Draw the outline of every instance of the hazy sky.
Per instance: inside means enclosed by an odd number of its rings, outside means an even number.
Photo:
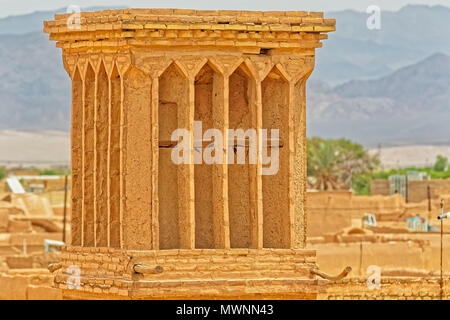
[[[118,6],[156,8],[182,8],[205,9],[228,9],[269,10],[299,10],[322,11],[331,11],[347,9],[351,8],[360,11],[364,11],[370,5],[377,5],[383,10],[395,11],[408,4],[424,4],[433,5],[440,4],[450,7],[450,0],[219,0],[221,1],[213,0],[72,0],[68,1],[64,0],[0,0],[0,17],[28,13],[35,11],[50,10],[75,5],[82,7],[97,6]]]

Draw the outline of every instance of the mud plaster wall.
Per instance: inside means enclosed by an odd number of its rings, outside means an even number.
[[[293,182],[294,212],[293,239],[294,247],[305,247],[306,245],[307,216],[305,211],[306,201],[306,181],[307,177],[306,142],[306,81],[310,74],[306,74],[304,79],[300,80],[294,85],[293,108],[294,127],[292,129],[294,134],[293,139],[294,147],[293,164],[292,168]]]
[[[95,241],[94,237],[95,233],[94,224],[94,169],[95,162],[94,155],[94,139],[95,133],[94,120],[95,96],[96,82],[94,70],[89,63],[85,78],[85,87],[84,116],[84,158],[83,162],[84,168],[84,178],[83,182],[84,198],[83,238],[84,236],[83,243],[86,246],[95,246]]]
[[[92,213],[85,197],[83,219],[84,245],[134,249],[151,248],[171,249],[178,248],[234,248],[291,247],[300,248],[304,246],[303,217],[305,160],[304,137],[304,82],[293,81],[282,66],[271,63],[271,56],[259,56],[257,60],[271,66],[272,71],[257,72],[249,60],[225,72],[204,58],[195,71],[188,72],[182,62],[177,61],[161,65],[159,74],[144,72],[142,67],[132,66],[121,67],[119,62],[85,62],[84,91],[85,99],[79,99],[84,106],[84,126],[81,137],[85,143],[80,163],[84,171],[84,195],[94,200]],[[273,128],[279,126],[282,142],[280,171],[278,175],[285,175],[278,182],[265,179],[265,188],[257,173],[257,165],[249,165],[248,146],[238,145],[236,151],[245,150],[247,164],[217,165],[175,166],[171,160],[172,149],[153,147],[156,141],[171,141],[171,133],[178,128],[190,128],[194,120],[203,120],[203,133],[210,128],[226,129]],[[74,104],[81,103],[76,100],[76,73],[74,79]],[[155,182],[158,187],[156,193],[152,190]],[[274,194],[286,200],[273,199]],[[94,232],[92,239],[86,232]],[[264,214],[268,223],[264,226]],[[278,202],[276,209],[273,202]]]
[[[334,283],[328,285],[327,293],[321,297],[319,294],[319,299],[338,300],[441,300],[441,287],[439,278],[428,279],[412,278],[386,278],[381,280],[380,289],[369,289],[366,283],[367,279],[361,278],[356,279],[347,279]],[[450,300],[449,287],[449,279],[444,278],[442,288],[442,300]]]
[[[61,256],[62,268],[55,273],[55,287],[66,290],[68,281],[71,275],[66,269],[74,265],[80,266],[80,290],[67,290],[65,294],[74,295],[92,292],[105,295],[118,295],[122,298],[139,297],[191,299],[214,297],[218,298],[230,295],[233,299],[244,298],[262,298],[258,293],[271,294],[275,297],[283,292],[294,293],[291,297],[301,297],[303,292],[317,293],[319,283],[310,272],[311,268],[315,267],[316,259],[314,250],[268,249],[259,250],[249,249],[241,249],[227,250],[223,249],[201,250],[168,250],[132,251],[103,248],[70,247],[63,249]],[[135,263],[147,265],[159,265],[164,269],[164,273],[149,275],[136,275],[132,268]]]
[[[308,225],[307,230],[308,236],[321,236],[327,233],[335,233],[346,227],[351,227],[351,219],[361,219],[365,213],[375,214],[379,222],[387,215],[392,216],[398,216],[406,211],[406,203],[400,194],[389,196],[355,196],[350,192],[343,191],[339,192],[308,192],[307,210],[308,212]],[[423,211],[427,210],[424,206]]]
[[[408,202],[419,202],[428,199],[427,192],[427,187],[430,186],[431,198],[437,198],[441,194],[448,194],[450,190],[450,179],[434,179],[436,180],[418,181],[408,181]]]
[[[187,169],[187,165],[176,165],[171,158],[172,149],[159,148],[159,190],[159,227],[160,241],[159,245],[161,249],[169,249],[178,248],[186,245],[183,241],[182,236],[185,232],[186,225],[184,216],[187,214],[189,200],[186,195]],[[187,80],[173,63],[163,74],[159,80],[159,141],[167,141],[171,140],[171,135],[173,131],[179,128],[183,128],[188,129],[188,120],[189,116],[188,103]]]
[[[218,159],[222,159],[222,164],[215,164],[211,165],[212,175],[212,220],[214,248],[230,248],[228,211],[227,190],[227,175],[226,156],[226,147],[216,154],[210,154]],[[223,146],[225,146],[226,136],[225,137],[226,130],[225,129],[228,125],[228,96],[225,90],[228,90],[228,79],[218,73],[208,66],[210,70],[209,72],[213,72],[212,81],[212,127],[222,132],[222,140]],[[196,184],[201,182],[196,180]],[[209,150],[204,151],[209,153]]]
[[[71,140],[71,163],[72,183],[71,187],[72,193],[72,219],[71,229],[72,237],[72,245],[81,245],[82,241],[82,225],[83,191],[82,187],[83,175],[83,165],[82,161],[83,157],[83,109],[83,82],[78,68],[72,81],[72,117]]]
[[[109,203],[110,217],[109,221],[110,225],[110,236],[109,243],[112,248],[120,248],[121,243],[120,239],[121,235],[120,231],[121,225],[120,213],[121,203],[121,177],[120,173],[121,163],[121,128],[122,130],[121,121],[122,109],[121,99],[122,81],[116,66],[114,68],[111,77],[111,98],[110,121],[110,138],[109,175],[109,188],[110,194]]]
[[[250,176],[254,166],[248,163],[247,147],[245,153],[246,155],[245,164],[237,164],[237,157],[235,156],[234,165],[228,165],[228,192],[229,208],[230,230],[230,244],[232,248],[248,248],[250,244]],[[245,74],[240,67],[229,77],[229,129],[243,129],[244,131],[250,128],[255,128],[252,124],[252,111],[250,108],[251,88],[250,78]]]
[[[196,230],[195,234],[196,242],[196,248],[214,248],[213,203],[213,194],[214,192],[212,171],[213,167],[200,159],[201,164],[195,164],[195,222]],[[214,72],[207,64],[197,76],[195,80],[195,110],[194,121],[202,121],[202,138],[204,132],[213,127],[213,111],[214,113],[213,98]],[[195,140],[194,144],[196,148],[193,157],[202,158],[203,142]],[[205,145],[205,151],[208,146]]]
[[[292,80],[287,81],[277,67],[262,82],[244,62],[229,76],[224,76],[207,64],[197,70],[194,78],[189,78],[177,63],[173,63],[156,78],[156,86],[152,82],[152,76],[131,66],[120,73],[114,63],[108,68],[101,62],[96,69],[87,62],[83,90],[77,89],[76,73],[74,77],[74,104],[77,104],[77,90],[85,94],[83,115],[85,133],[81,135],[85,144],[81,158],[73,162],[83,165],[85,182],[81,185],[85,196],[83,222],[84,245],[136,248],[153,248],[160,244],[162,249],[196,247],[200,248],[285,247],[303,245],[303,181],[296,182],[302,189],[292,197],[290,181],[300,180],[305,171],[300,168],[300,175],[288,175],[294,170],[289,157],[298,153],[301,166],[305,164],[304,153],[304,129],[294,132],[296,150],[291,148],[289,111],[293,113],[296,122],[304,125],[304,87],[292,86]],[[273,181],[264,178],[265,187],[257,191],[257,165],[249,165],[248,147],[244,146],[247,164],[219,165],[197,165],[191,173],[186,166],[175,166],[170,159],[172,149],[159,148],[158,178],[159,211],[158,226],[160,239],[153,242],[155,223],[152,219],[152,146],[151,142],[152,114],[152,93],[156,87],[159,104],[159,141],[168,141],[172,132],[178,128],[188,128],[193,120],[202,120],[204,133],[209,128],[249,129],[257,127],[257,105],[260,100],[261,127],[274,128],[279,126],[282,142],[280,171]],[[187,237],[193,239],[191,226],[196,226],[197,243],[191,244]],[[268,222],[265,227],[256,217],[259,210]],[[196,196],[190,198],[189,183],[195,185]],[[290,204],[299,201],[295,206],[301,210],[291,214]],[[193,216],[197,223],[187,223]],[[191,206],[192,199],[196,199],[196,206]],[[258,208],[258,201],[267,203]],[[273,200],[274,195],[285,200]],[[193,207],[197,208],[195,214],[190,213]],[[85,234],[94,230],[94,236]],[[74,133],[77,128],[74,117]],[[144,239],[136,241],[142,234]],[[87,203],[92,197],[95,202]],[[279,205],[286,206],[279,211]],[[187,107],[192,103],[192,111]]]
[[[386,195],[384,196],[390,195],[390,185],[389,180],[385,179],[373,179],[375,180],[371,180],[370,189],[371,196],[372,195]]]
[[[408,202],[420,202],[424,200],[428,199],[428,194],[427,188],[430,187],[431,197],[436,199],[441,194],[448,194],[450,190],[450,179],[435,179],[433,180],[413,181],[415,180],[408,181]],[[385,179],[371,180],[371,195],[390,195],[390,185],[389,180]]]
[[[72,204],[73,208],[71,229],[73,245],[87,245],[108,246],[119,248],[121,244],[120,224],[121,178],[120,174],[121,162],[121,127],[122,104],[121,79],[116,66],[110,78],[103,63],[101,64],[96,77],[92,65],[88,64],[84,78],[84,82],[78,67],[73,77],[72,92],[73,97],[72,116]],[[83,203],[83,193],[86,197]]]
[[[108,208],[107,204],[108,198],[107,186],[108,168],[107,164],[108,150],[108,141],[109,123],[108,119],[109,101],[109,79],[103,64],[101,64],[99,74],[98,72],[96,100],[97,98],[95,120],[95,146],[96,150],[95,155],[95,202],[96,206],[95,210],[96,216],[95,222],[96,238],[96,245],[104,247],[108,245],[108,236],[107,232],[108,222]]]
[[[289,185],[289,127],[289,85],[275,68],[262,83],[262,128],[268,130],[268,139],[272,138],[270,134],[270,129],[279,129],[279,137],[283,144],[282,148],[278,148],[279,154],[279,172],[275,175],[265,175],[262,177],[263,195],[263,219],[264,223],[263,234],[264,239],[263,243],[265,248],[288,248],[290,244]],[[267,153],[270,155],[273,149],[268,147]]]
[[[124,193],[126,194],[123,218],[123,247],[143,250],[152,248],[151,226],[151,141],[151,81],[150,77],[133,67],[124,75],[124,95],[123,99],[124,117],[124,168],[125,173],[124,180]]]

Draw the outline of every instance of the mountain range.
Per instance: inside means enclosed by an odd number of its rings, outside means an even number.
[[[442,6],[407,6],[396,12],[381,12],[381,30],[369,30],[366,26],[368,14],[354,11],[328,12],[325,16],[337,19],[337,31],[330,34],[322,49],[317,50],[316,68],[308,83],[308,134],[326,137],[346,137],[367,145],[396,143],[405,144],[417,142],[432,143],[448,143],[450,130],[445,127],[450,115],[450,14],[450,8]],[[70,104],[70,83],[62,65],[61,53],[42,31],[42,21],[52,19],[55,12],[66,12],[61,9],[54,12],[37,12],[30,14],[0,19],[0,129],[25,130],[69,130]],[[86,10],[100,10],[104,8],[89,8]]]
[[[370,80],[354,80],[332,87],[323,81],[311,79],[308,85],[308,101],[307,105],[308,125],[308,135],[338,138],[345,137],[372,146],[379,145],[421,143],[446,144],[450,142],[450,128],[448,124],[450,117],[450,56],[442,53],[437,53],[415,64],[400,69],[386,76]]]
[[[381,11],[381,29],[368,30],[366,23],[370,14],[350,10],[326,13],[328,17],[336,18],[336,32],[329,34],[329,39],[324,42],[323,49],[317,51],[317,67],[313,74],[315,79],[323,79],[332,84],[342,83],[350,80],[376,78],[387,75],[402,67],[416,63],[434,53],[439,52],[450,54],[450,15],[450,8],[441,6],[408,5],[395,12]]]

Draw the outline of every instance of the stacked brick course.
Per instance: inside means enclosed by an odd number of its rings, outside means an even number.
[[[58,46],[67,49],[74,49],[98,47],[104,48],[129,45],[136,46],[190,46],[194,45],[203,46],[235,46],[251,48],[257,47],[270,48],[316,48],[321,46],[320,41],[327,38],[326,34],[320,34],[335,31],[335,19],[324,19],[322,12],[285,11],[267,12],[229,11],[225,10],[209,11],[169,9],[126,9],[120,10],[81,13],[81,28],[78,33],[67,26],[67,21],[71,16],[70,14],[56,15],[54,21],[45,22],[44,31],[51,34],[51,39],[58,41]]]
[[[366,283],[367,279],[360,278],[346,279],[329,285],[325,296],[320,297],[324,299],[335,300],[441,300],[450,300],[450,295],[448,291],[449,279],[444,279],[443,289],[441,298],[441,287],[439,278],[433,278],[425,279],[404,277],[404,278],[388,278],[383,277],[380,282],[380,289],[370,289]]]
[[[315,251],[311,250],[268,249],[260,250],[245,249],[223,250],[195,250],[127,251],[115,249],[75,247],[64,247],[62,254],[62,267],[55,276],[55,287],[64,290],[66,297],[78,298],[83,294],[117,296],[136,299],[148,297],[159,298],[167,297],[187,299],[208,298],[270,297],[313,298],[320,292],[324,293],[323,282],[314,278],[310,270],[316,266]],[[152,274],[137,274],[132,267],[140,264],[162,267],[162,273]],[[80,269],[80,288],[74,288],[74,266]]]

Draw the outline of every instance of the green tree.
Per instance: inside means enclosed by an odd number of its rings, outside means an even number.
[[[443,172],[447,170],[448,162],[448,158],[441,155],[438,155],[436,159],[436,161],[433,168],[435,172],[436,171],[439,172]]]
[[[372,171],[379,163],[378,155],[372,156],[360,144],[344,139],[333,140],[333,139],[310,138],[307,142],[308,172],[308,176],[313,178],[312,187],[319,190],[334,190],[356,188],[357,193],[368,193]]]
[[[3,179],[5,176],[5,169],[2,167],[0,167],[0,179]]]

